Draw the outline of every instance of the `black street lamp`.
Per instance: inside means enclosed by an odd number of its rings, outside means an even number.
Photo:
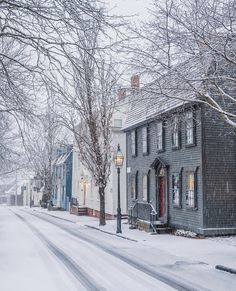
[[[114,162],[117,169],[118,179],[118,196],[117,213],[117,229],[116,233],[122,233],[121,228],[121,215],[120,198],[120,169],[121,169],[123,165],[124,157],[120,149],[120,145],[118,144],[117,152],[114,158]]]

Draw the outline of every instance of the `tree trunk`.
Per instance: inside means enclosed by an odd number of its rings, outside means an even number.
[[[99,187],[100,204],[100,214],[99,225],[104,225],[106,224],[105,215],[105,188],[103,187]]]

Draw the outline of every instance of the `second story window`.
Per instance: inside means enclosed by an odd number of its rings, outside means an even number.
[[[158,122],[157,125],[157,150],[159,151],[163,151],[164,149],[164,133],[163,122]]]
[[[179,128],[180,126],[179,121],[177,117],[178,116],[176,116],[173,121],[172,128],[172,147],[175,148],[179,148],[180,146],[180,128]]]
[[[186,126],[186,145],[194,145],[195,141],[195,137],[194,134],[195,136],[194,128],[195,130],[194,126],[194,124],[195,126],[194,121],[195,123],[193,113],[194,112],[190,111],[186,113],[186,122],[185,120]]]
[[[146,126],[142,128],[142,144],[143,154],[147,154],[148,152],[148,127]]]
[[[122,119],[114,119],[114,127],[122,127]]]
[[[136,130],[133,130],[131,133],[131,152],[132,156],[136,156],[137,152],[136,145]]]

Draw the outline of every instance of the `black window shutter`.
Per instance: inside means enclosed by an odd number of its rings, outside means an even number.
[[[137,150],[138,142],[138,135],[137,137],[138,132],[136,128],[135,131],[135,156],[139,155],[138,154],[138,148]]]
[[[181,148],[181,121],[179,121],[178,124],[178,147]]]
[[[193,114],[193,144],[196,145],[197,144],[196,131],[196,112],[194,109]]]
[[[194,207],[195,209],[199,208],[197,206],[198,201],[197,196],[197,189],[198,191],[197,186],[197,172],[198,168],[197,167],[194,173]]]
[[[163,120],[162,125],[162,150],[165,151],[165,123]],[[172,143],[173,145],[173,142]]]
[[[147,178],[147,201],[149,204],[150,200],[150,171],[148,171]]]
[[[172,174],[172,199],[174,205],[174,184],[175,176],[176,175]]]
[[[135,181],[135,200],[138,199],[138,171],[136,172]]]
[[[183,169],[182,167],[179,173],[179,207],[183,208],[182,207],[182,175]]]
[[[148,124],[147,126],[147,154],[149,154],[150,148],[150,128]]]

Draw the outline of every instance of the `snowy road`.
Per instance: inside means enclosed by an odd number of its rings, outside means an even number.
[[[145,245],[132,241],[105,234],[78,224],[51,217],[47,215],[14,209],[0,208],[0,291],[12,290],[25,291],[30,290],[51,291],[94,290],[169,290],[235,290],[235,277],[218,271],[201,262],[189,261],[184,258],[178,257],[156,249],[149,249]]]
[[[175,290],[168,285],[160,281],[149,276],[110,254],[83,240],[79,239],[54,225],[21,211],[10,211],[1,207],[0,221],[1,219],[0,234],[1,241],[0,262],[0,273],[1,291],[16,291],[39,290],[58,291],[63,290],[67,291],[80,290]]]

